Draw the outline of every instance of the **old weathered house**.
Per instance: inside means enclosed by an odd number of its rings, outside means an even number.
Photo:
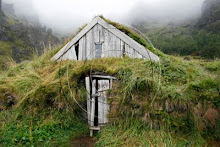
[[[90,23],[79,33],[54,56],[51,60],[55,60],[59,61],[64,60],[87,60],[95,58],[112,57],[122,57],[126,55],[133,58],[137,58],[150,59],[154,61],[159,61],[159,57],[148,50],[144,47],[122,32],[99,17],[97,17],[99,16],[95,17],[91,23]]]
[[[128,36],[122,32],[99,17],[95,17],[91,23],[89,24],[80,32],[67,44],[56,54],[52,57],[51,61],[76,60],[88,60],[96,58],[111,57],[119,57],[128,56],[132,58],[136,58],[149,59],[153,61],[159,61],[159,57],[151,52]],[[86,87],[87,91],[87,107],[88,121],[90,128],[92,137],[93,130],[99,130],[101,125],[102,126],[109,122],[108,121],[107,115],[109,108],[107,101],[107,91],[112,88],[112,82],[115,78],[110,76],[96,75],[93,74],[85,78]]]

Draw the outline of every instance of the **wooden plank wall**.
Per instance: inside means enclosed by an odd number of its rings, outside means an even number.
[[[90,126],[94,126],[95,114],[95,96],[94,96],[96,93],[96,88],[92,88],[92,93],[91,106],[90,104],[91,108],[91,121],[90,119],[91,123],[90,121]],[[92,83],[92,87],[96,87],[96,80],[93,80]]]
[[[86,84],[87,98],[87,111],[88,123],[91,127],[91,96],[90,92],[91,90],[90,83],[90,79],[91,78],[87,77],[85,79]]]
[[[61,55],[61,59],[60,57],[58,61],[71,60],[77,60],[75,50],[75,46],[72,46],[70,50],[68,50],[62,57]]]
[[[102,43],[102,57],[123,57],[123,48],[125,48],[125,54],[130,57],[133,58],[142,58],[142,55],[140,54],[134,49],[124,42],[119,38],[110,32],[110,31],[99,24],[97,24],[89,31],[79,40],[79,60],[84,60],[88,59],[89,60],[94,58],[95,56],[95,43]]]

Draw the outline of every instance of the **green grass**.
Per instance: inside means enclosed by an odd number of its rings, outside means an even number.
[[[150,28],[146,25],[147,29],[143,31],[151,40],[155,47],[167,54],[177,55],[181,55],[185,56],[187,55],[200,56],[205,58],[210,59],[220,58],[220,46],[219,48],[220,42],[220,35],[216,32],[210,32],[206,30],[196,29],[195,26],[191,25],[168,25],[154,28]],[[144,29],[144,27],[140,25],[139,29]]]
[[[11,50],[10,51],[11,47],[12,43],[10,42],[6,42],[0,41],[0,55],[9,55],[12,53],[10,52]]]
[[[160,52],[161,64],[139,59],[132,59],[127,57],[121,58],[108,58],[96,59],[88,61],[64,61],[60,63],[50,61],[50,59],[61,47],[56,48],[40,57],[34,56],[32,61],[27,61],[17,64],[12,61],[8,63],[8,68],[0,73],[0,115],[0,137],[0,146],[51,146],[68,144],[69,137],[88,135],[88,127],[84,118],[84,114],[76,102],[85,107],[86,103],[85,76],[90,74],[90,72],[98,72],[117,77],[117,79],[113,84],[113,89],[108,92],[110,109],[109,116],[109,125],[100,132],[97,137],[98,139],[97,146],[150,146],[154,145],[161,146],[201,146],[209,144],[209,138],[220,141],[219,134],[220,126],[218,125],[219,117],[219,113],[215,118],[210,117],[209,107],[214,112],[219,112],[220,102],[220,87],[219,70],[220,60],[208,61],[191,57],[177,57],[166,55]],[[8,97],[12,97],[14,105],[8,104]]]
[[[84,77],[90,73],[90,70],[103,73],[117,77],[119,81],[114,83],[114,87],[109,93],[111,110],[109,114],[109,118],[117,118],[115,121],[110,119],[111,124],[98,135],[99,140],[96,146],[103,145],[110,146],[126,144],[147,146],[152,144],[156,144],[160,146],[178,146],[188,144],[192,146],[204,144],[210,128],[203,129],[202,133],[198,131],[200,124],[198,120],[207,121],[203,118],[208,106],[218,110],[220,102],[219,95],[220,84],[218,67],[219,61],[209,62],[193,59],[189,60],[183,60],[183,57],[176,57],[164,55],[161,59],[161,86],[158,82],[160,68],[157,63],[153,63],[139,59],[121,58],[109,58],[97,59],[89,61],[67,61],[59,63],[48,61],[56,51],[56,49],[40,57],[36,57],[31,61],[27,61],[20,64],[10,63],[10,67],[5,71],[0,74],[0,103],[5,110],[1,111],[1,133],[4,137],[0,143],[2,145],[10,145],[14,144],[19,146],[32,144],[49,146],[59,139],[66,141],[75,134],[86,135],[86,131],[78,133],[81,123],[76,123],[78,119],[82,118],[82,111],[75,102],[75,98],[84,107],[86,103],[86,95],[84,83]],[[15,98],[15,104],[11,111],[8,106],[4,105],[5,101],[4,94],[12,94]],[[215,124],[212,129],[213,138],[219,139],[219,130]],[[198,104],[202,105],[201,116],[198,116],[194,111]],[[113,125],[118,122],[123,122],[125,117],[128,118],[125,123],[126,128],[120,127],[124,124]],[[33,138],[30,140],[30,122],[33,126],[32,131]],[[170,113],[166,107],[169,102],[169,107],[174,110]],[[69,82],[73,95],[71,95],[68,86]],[[154,75],[152,79],[152,66],[154,70]],[[61,136],[64,134],[70,134],[63,138]],[[192,136],[197,137],[193,143]],[[141,122],[141,128],[136,129]],[[133,120],[137,120],[134,125]],[[79,124],[74,127],[74,123]],[[66,80],[69,75],[69,81]],[[183,137],[175,137],[179,135]]]
[[[169,131],[169,130],[161,128],[157,130],[155,129],[150,129],[146,123],[140,121],[134,120],[129,120],[129,124],[126,124],[126,121],[121,122],[116,124],[113,124],[105,128],[101,131],[97,137],[99,138],[97,143],[96,144],[97,147],[100,146],[112,147],[117,146],[132,146],[130,147],[139,146],[147,147],[156,146],[164,147],[168,146],[173,147],[188,146],[194,147],[195,146],[201,146],[205,145],[205,142],[202,137],[194,135],[177,134],[177,133]]]
[[[17,112],[9,111],[10,110],[1,112],[0,119],[0,145],[3,146],[55,146],[64,144],[68,145],[70,138],[78,136],[88,134],[88,131],[86,123],[75,118],[67,119],[69,118],[64,116],[70,114],[61,113],[51,114],[54,112],[41,112],[41,114],[37,116],[28,115],[24,116],[19,115]]]

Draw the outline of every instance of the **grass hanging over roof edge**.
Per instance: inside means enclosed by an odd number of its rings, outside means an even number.
[[[98,16],[108,23],[112,25],[116,28],[123,32],[131,38],[143,46],[147,49],[154,53],[155,54],[159,56],[163,56],[164,55],[160,50],[156,49],[155,49],[142,38],[139,34],[135,32],[131,29],[116,22],[110,21],[112,20],[107,19],[102,15]]]

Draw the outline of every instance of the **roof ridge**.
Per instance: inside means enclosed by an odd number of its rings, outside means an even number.
[[[154,61],[158,61],[159,59],[159,57],[134,40],[123,32],[118,29],[111,24],[110,24],[99,16],[95,16],[95,18],[82,30],[66,45],[56,54],[50,59],[53,60],[57,60],[61,58],[65,53],[71,49],[74,44],[78,41],[89,31],[97,24],[101,25],[103,27],[109,31],[111,33],[117,37],[128,45],[134,49],[140,54],[146,58],[151,60],[152,58]]]

